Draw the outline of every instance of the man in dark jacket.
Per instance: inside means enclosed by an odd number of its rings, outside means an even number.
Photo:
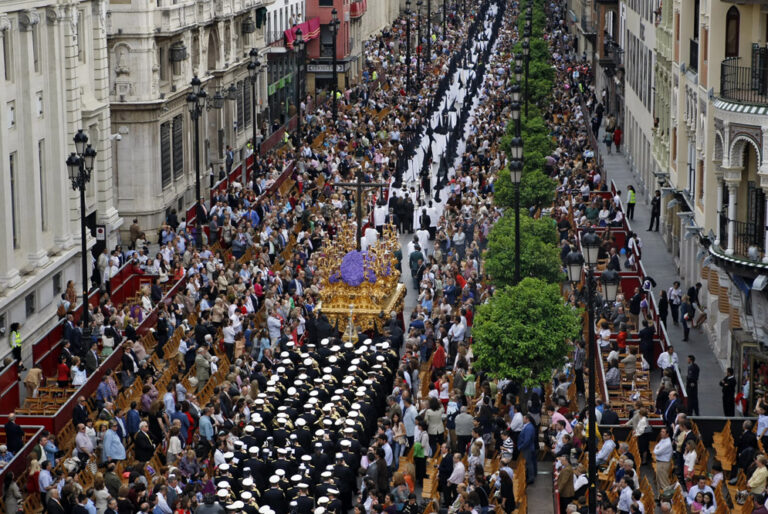
[[[89,417],[88,407],[87,409],[85,397],[81,396],[78,399],[78,404],[74,407],[72,417],[73,415],[73,423],[76,427],[79,423],[85,425]]]
[[[755,434],[752,430],[753,426],[752,421],[746,420],[742,423],[743,431],[737,442],[737,456],[736,465],[732,476],[736,476],[739,469],[743,469],[746,473],[747,469],[752,463],[756,454],[758,446],[757,438]]]
[[[5,425],[7,444],[8,450],[14,454],[15,454],[22,448],[24,444],[23,440],[24,436],[24,432],[19,425],[15,423],[15,412],[8,415],[8,421]]]
[[[154,454],[155,450],[155,446],[148,432],[148,422],[142,421],[139,426],[139,430],[136,434],[134,440],[134,447],[136,460],[143,463],[149,462]]]

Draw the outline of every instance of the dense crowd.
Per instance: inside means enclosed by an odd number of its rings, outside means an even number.
[[[173,213],[158,233],[158,250],[151,256],[147,236],[134,221],[129,249],[106,253],[95,262],[104,283],[124,261],[155,278],[134,306],[114,306],[107,293],[89,315],[90,336],[69,313],[76,300],[64,294],[65,339],[57,374],[60,386],[80,385],[118,344],[124,349],[120,371],[106,373],[93,398],[80,397],[72,418],[77,430],[74,450],[56,448],[55,435],[46,433],[30,457],[25,492],[38,495],[48,512],[148,513],[245,511],[250,512],[422,512],[421,490],[429,457],[442,454],[438,479],[442,503],[453,512],[487,510],[495,488],[507,513],[515,509],[510,460],[517,455],[513,441],[521,431],[532,440],[519,451],[532,452],[534,441],[519,412],[496,406],[496,393],[512,385],[488,380],[472,367],[470,340],[474,307],[492,292],[482,281],[480,254],[490,226],[500,214],[492,207],[493,175],[503,166],[497,140],[506,126],[509,48],[516,40],[514,5],[488,0],[471,8],[468,21],[452,7],[445,39],[437,31],[416,90],[407,92],[405,66],[416,76],[416,57],[405,63],[402,19],[366,46],[366,78],[345,94],[336,124],[327,108],[302,109],[308,131],[284,154],[257,159],[253,182],[233,185],[197,212],[198,226],[188,226]],[[354,207],[354,197],[333,185],[354,176],[393,184],[386,193],[364,199],[369,207],[390,204],[390,220],[411,218],[400,229],[417,233],[408,257],[413,285],[419,289],[418,305],[404,325],[395,315],[354,345],[342,342],[326,317],[314,308],[318,300],[317,258]],[[457,80],[469,90],[444,134],[452,145],[462,142],[465,127],[469,133],[462,157],[451,152],[441,158],[438,176],[432,176],[431,157],[422,145],[435,129],[431,121]],[[168,357],[163,350],[179,328],[184,333],[178,348],[178,372],[162,391],[156,385]],[[296,187],[285,197],[263,194],[289,161],[294,163]],[[157,311],[154,348],[144,348],[136,328],[152,311]],[[140,378],[141,398],[125,409],[115,408],[118,395]],[[227,372],[207,404],[200,404],[197,396],[222,365]],[[7,512],[14,512],[22,497],[10,474],[4,494]],[[85,466],[97,469],[93,488],[86,490],[72,477]],[[501,455],[501,472],[489,477],[483,465],[495,454]],[[165,285],[185,279],[185,289],[166,302]],[[32,396],[43,378],[33,369],[25,383]],[[412,181],[411,162],[419,154],[425,162]],[[423,387],[418,369],[429,362],[428,386]],[[159,455],[163,466],[154,470],[150,461]],[[489,59],[493,43],[504,51]],[[194,368],[188,389],[181,380]],[[470,65],[478,55],[490,65]],[[468,129],[473,101],[478,108]],[[16,424],[9,422],[9,444]],[[216,357],[221,343],[226,359]],[[399,464],[408,452],[413,459]],[[280,257],[290,247],[290,259]]]

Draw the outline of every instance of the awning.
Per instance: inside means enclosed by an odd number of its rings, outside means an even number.
[[[745,278],[735,274],[731,274],[731,278],[734,284],[747,296],[749,296],[751,290],[751,286],[752,280],[751,278],[745,279]]]
[[[283,33],[285,33],[286,47],[292,50],[293,44],[296,38],[295,36],[297,29],[301,28],[303,40],[306,42],[318,38],[320,34],[320,26],[319,17],[315,17],[303,23],[294,26]]]

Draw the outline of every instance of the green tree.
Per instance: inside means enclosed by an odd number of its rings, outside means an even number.
[[[550,283],[560,282],[564,277],[561,269],[559,251],[556,245],[558,240],[556,228],[552,219],[534,219],[524,215],[524,210],[520,220],[520,236],[521,252],[520,257],[521,277],[536,277]],[[512,285],[514,281],[515,265],[515,245],[514,212],[510,209],[495,223],[488,236],[488,243],[485,255],[485,271],[497,287]]]
[[[569,350],[567,340],[577,338],[581,330],[581,313],[564,304],[558,285],[527,277],[519,285],[497,290],[489,302],[478,307],[473,327],[473,352],[476,365],[495,378],[510,379],[529,388],[551,380],[552,370],[562,365]]]
[[[521,182],[521,209],[537,208],[551,205],[555,195],[556,182],[538,169],[533,169],[533,163],[530,168],[525,166]],[[497,206],[504,208],[514,208],[514,186],[511,181],[508,171],[505,167],[499,174],[494,184],[494,201]],[[544,157],[540,155],[526,158],[528,162],[538,158],[538,168],[543,167]]]

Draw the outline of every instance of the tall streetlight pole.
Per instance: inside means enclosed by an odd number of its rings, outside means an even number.
[[[411,91],[411,75],[410,71],[411,53],[411,34],[410,30],[411,20],[411,0],[406,0],[406,9],[405,13],[406,17],[406,91],[409,95]]]
[[[86,185],[90,180],[94,165],[94,161],[97,153],[88,142],[88,137],[80,128],[73,139],[75,146],[75,153],[71,153],[66,161],[70,179],[72,183],[73,190],[79,190],[80,198],[81,257],[81,266],[83,294],[82,329],[84,335],[90,336],[88,296],[88,263],[86,229],[86,208],[85,197]]]
[[[510,178],[515,187],[515,260],[514,283],[517,284],[521,281],[521,271],[520,256],[521,252],[520,243],[520,184],[522,176],[523,164],[523,141],[521,137],[520,112],[520,88],[518,84],[512,85],[512,101],[511,105],[512,117],[515,123],[515,136],[510,142],[511,159],[509,163]]]
[[[203,199],[201,192],[200,165],[199,153],[200,155],[199,121],[204,109],[209,110],[213,108],[218,110],[222,108],[224,104],[224,98],[218,90],[214,96],[212,101],[208,100],[206,91],[203,89],[201,80],[195,75],[190,83],[192,90],[188,95],[186,99],[191,118],[194,122],[195,141],[194,145],[196,181],[195,189],[197,206],[196,209],[196,243],[198,247],[202,247],[202,233],[204,220],[202,218],[203,213],[202,206]]]
[[[332,65],[333,69],[332,73],[333,79],[333,86],[332,93],[333,97],[332,102],[332,118],[335,124],[337,117],[337,96],[338,85],[337,62],[337,37],[339,24],[338,13],[335,7],[331,10],[331,19],[330,30],[333,38],[332,47]]]
[[[444,41],[446,38],[446,32],[447,10],[447,0],[443,0],[443,6],[442,4],[443,9],[442,26],[442,35]]]
[[[530,50],[531,23],[532,13],[530,3],[526,14],[526,18],[524,34],[524,40],[522,44],[525,61],[525,112],[526,120],[528,117],[529,95],[528,82],[529,72]]]
[[[596,359],[600,357],[595,338],[595,311],[602,306],[604,302],[612,303],[616,299],[619,283],[619,274],[613,270],[604,270],[601,274],[604,295],[603,299],[598,299],[597,286],[594,271],[597,264],[600,245],[600,238],[591,230],[581,236],[581,245],[584,253],[573,251],[566,256],[566,264],[569,280],[575,285],[581,282],[583,268],[586,263],[586,281],[587,295],[586,306],[588,314],[588,369],[589,373],[588,398],[588,452],[589,456],[588,477],[589,481],[588,492],[589,514],[596,514],[597,502],[596,496],[598,479],[596,461],[597,445],[595,406],[596,402]]]
[[[417,48],[417,74],[416,72],[417,81],[420,81],[422,77],[421,68],[422,39],[421,24],[421,14],[423,2],[422,0],[417,0],[416,4],[417,6],[417,39],[418,43]]]
[[[301,105],[302,87],[302,71],[304,56],[305,43],[303,38],[303,34],[300,28],[297,28],[295,36],[294,46],[294,50],[296,54],[296,67],[297,65],[296,75],[295,100],[297,112],[297,126],[296,130],[297,140],[297,149],[301,145],[302,137],[302,129],[301,125],[302,119]]]
[[[431,54],[432,31],[431,18],[431,0],[427,0],[427,50],[426,61],[430,62],[432,57]]]
[[[254,152],[254,161],[253,168],[255,171],[255,159],[260,153],[260,141],[257,145],[258,137],[257,108],[256,100],[258,91],[258,77],[261,67],[261,63],[258,58],[258,51],[256,48],[252,48],[249,54],[250,58],[250,61],[247,67],[250,79],[252,90],[251,98],[252,100],[252,114],[253,126],[252,141]]]

